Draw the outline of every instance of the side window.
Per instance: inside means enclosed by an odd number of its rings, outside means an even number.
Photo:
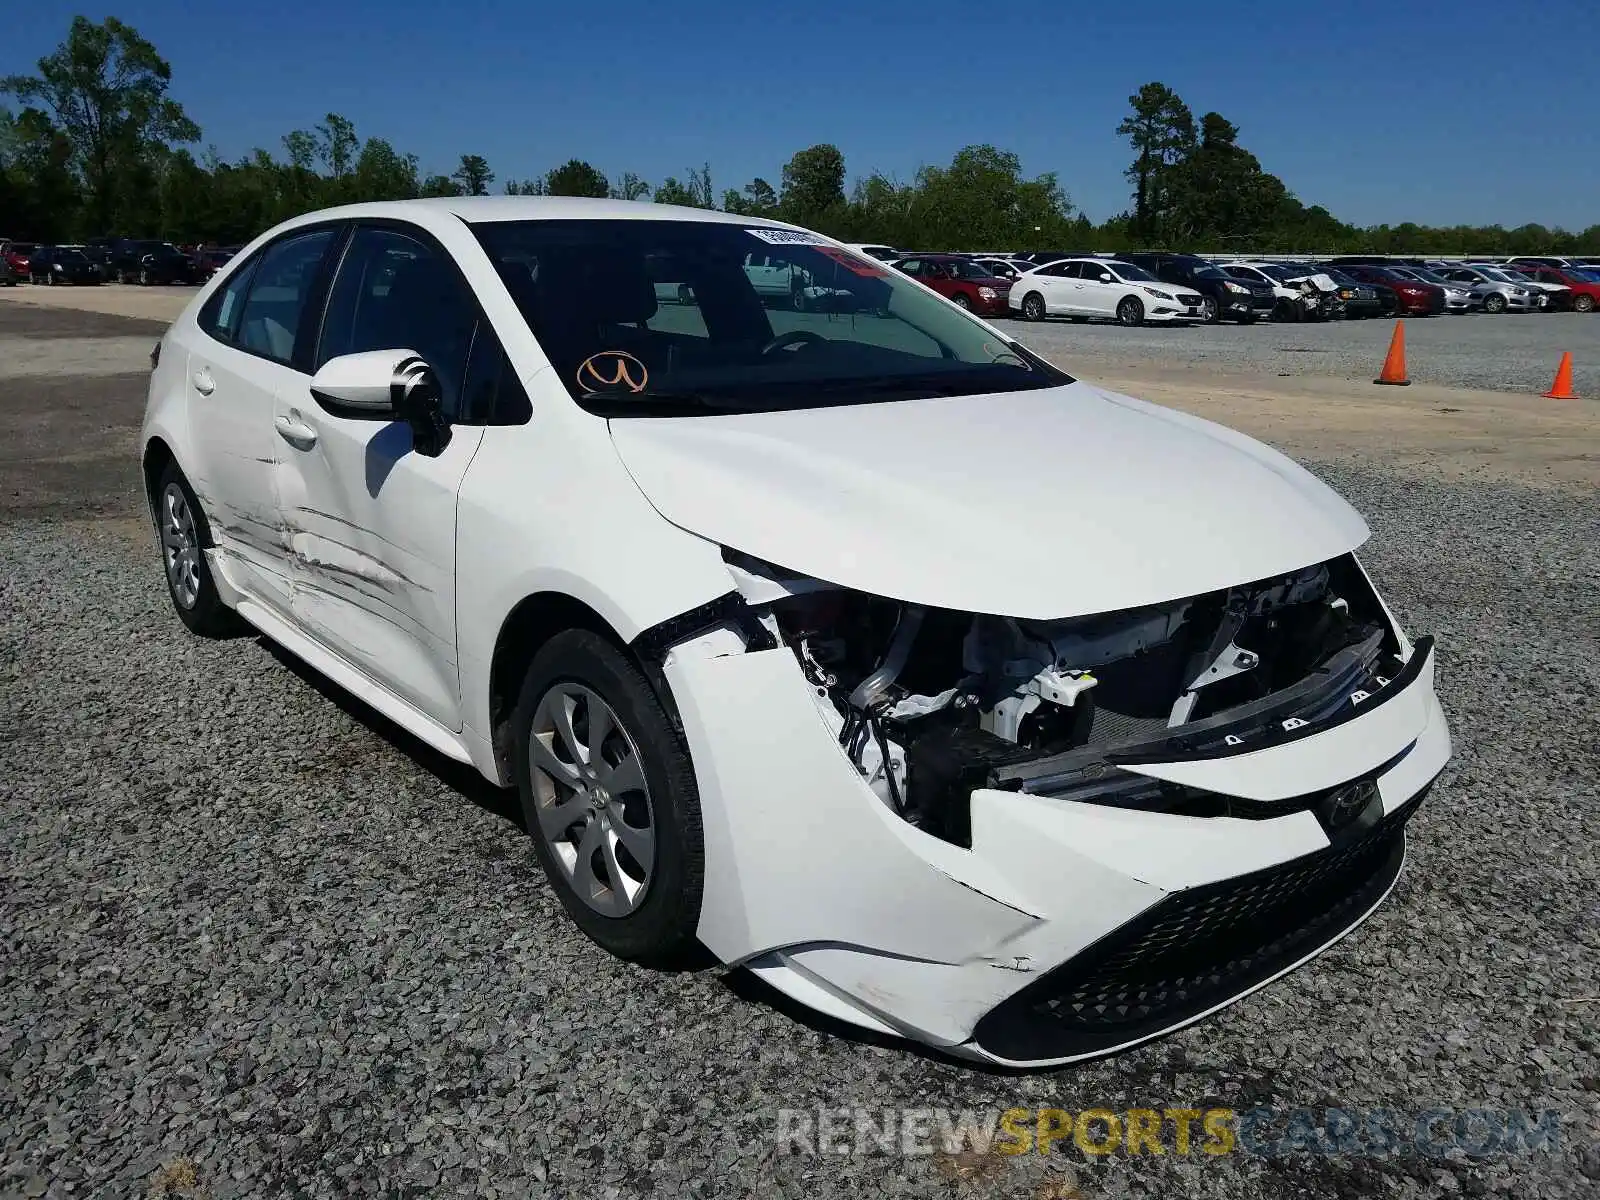
[[[237,323],[234,340],[240,348],[288,365],[293,358],[297,336],[306,303],[316,279],[317,272],[333,240],[333,230],[321,230],[287,238],[264,250],[254,274]]]
[[[922,265],[920,260],[913,259],[906,260],[900,264],[900,269],[905,273],[911,276],[915,277],[920,274]]]
[[[531,405],[499,340],[485,319],[478,324],[469,359],[462,394],[460,422],[474,424],[517,424],[526,422],[531,415]]]
[[[199,315],[198,322],[204,332],[220,341],[232,343],[236,336],[241,312],[252,278],[261,259],[257,256],[237,270],[221,288],[209,299]]]
[[[1059,265],[1053,273],[1061,277],[1071,279],[1081,279],[1086,277],[1085,264],[1078,262],[1070,262]]]
[[[447,255],[419,239],[392,228],[361,227],[354,234],[331,289],[315,361],[318,367],[333,357],[374,350],[413,350],[429,364],[440,380],[442,409],[452,421],[464,417],[463,388],[478,312],[464,282]]]

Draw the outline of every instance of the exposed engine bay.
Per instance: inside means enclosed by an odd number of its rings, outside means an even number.
[[[916,826],[960,845],[970,844],[969,795],[976,787],[1007,787],[1100,802],[1221,816],[1229,807],[1114,769],[1118,757],[1154,746],[1184,752],[1208,740],[1235,747],[1269,723],[1286,730],[1368,698],[1401,671],[1398,646],[1375,593],[1350,554],[1273,579],[1139,609],[1044,622],[920,607],[785,574],[754,558],[724,551],[740,591],[770,633],[794,652],[841,747],[883,803]]]

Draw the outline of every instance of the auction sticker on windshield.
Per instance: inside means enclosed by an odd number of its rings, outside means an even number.
[[[770,244],[779,245],[798,245],[821,246],[826,245],[825,240],[818,235],[806,231],[771,228],[749,228],[746,232]]]

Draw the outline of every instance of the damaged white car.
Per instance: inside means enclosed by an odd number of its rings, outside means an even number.
[[[431,746],[518,790],[537,854],[569,914],[597,943],[632,960],[667,962],[698,942],[816,1011],[998,1064],[1055,1064],[1121,1049],[1201,1018],[1304,963],[1355,927],[1383,900],[1402,869],[1406,826],[1451,750],[1428,640],[1403,633],[1354,556],[1368,528],[1339,496],[1278,453],[1216,425],[1077,382],[988,324],[878,262],[809,232],[734,215],[624,202],[511,197],[370,204],[308,215],[276,228],[232,259],[156,347],[143,440],[145,477],[176,611],[199,634],[252,625]],[[764,306],[743,266],[774,247],[819,284],[804,310]]]

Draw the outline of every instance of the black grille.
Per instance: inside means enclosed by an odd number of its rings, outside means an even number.
[[[1330,847],[1267,869],[1174,894],[993,1009],[978,1023],[973,1040],[988,1052],[1017,1062],[1092,1054],[1146,1038],[1218,1006],[1276,974],[1347,929],[1375,904],[1401,871],[1406,823],[1426,795],[1426,789],[1382,821]]]

